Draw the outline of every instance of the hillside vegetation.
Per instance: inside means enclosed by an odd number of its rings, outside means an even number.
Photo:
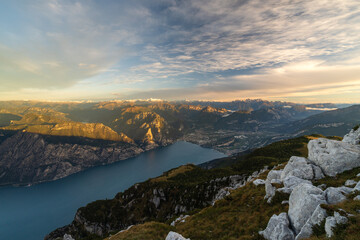
[[[270,216],[274,213],[284,210],[285,206],[281,204],[282,196],[278,196],[278,200],[268,209],[262,208],[264,192],[263,187],[253,188],[249,186],[236,191],[231,195],[211,206],[212,201],[218,191],[230,184],[230,176],[241,176],[245,179],[254,172],[267,166],[271,168],[287,161],[291,155],[305,156],[307,152],[305,151],[307,142],[314,137],[308,136],[277,142],[256,150],[249,154],[235,159],[234,163],[230,166],[206,170],[192,165],[183,166],[165,173],[161,176],[133,186],[124,192],[117,194],[114,199],[96,201],[78,210],[75,220],[69,225],[50,234],[47,239],[54,239],[61,236],[66,232],[79,239],[98,239],[126,228],[131,225],[154,221],[158,223],[146,223],[143,228],[148,228],[149,224],[153,224],[162,229],[170,229],[161,224],[169,223],[181,214],[190,213],[194,214],[191,218],[194,224],[192,228],[186,225],[182,228],[176,226],[176,230],[195,239],[237,239],[239,227],[244,226],[240,233],[251,235],[261,227],[266,226],[267,220],[265,216]],[[138,239],[145,236],[149,239],[159,239],[159,235],[154,238],[149,237],[155,232],[139,227],[116,235],[120,240],[124,233],[124,239]],[[246,210],[249,204],[254,204],[253,213]],[[254,222],[252,228],[245,227],[247,221]],[[84,224],[95,231],[92,232],[84,231]],[[217,222],[213,220],[216,215],[223,216]],[[239,224],[235,232],[233,221]],[[139,229],[140,233],[135,233],[135,229]],[[127,234],[134,232],[134,237]],[[212,234],[217,237],[208,238]]]

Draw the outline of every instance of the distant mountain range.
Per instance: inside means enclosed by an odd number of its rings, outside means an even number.
[[[0,102],[0,184],[29,184],[61,178],[90,167],[120,160],[160,146],[165,146],[179,140],[184,140],[221,151],[230,155],[243,151],[263,146],[269,143],[279,140],[311,133],[315,133],[327,135],[343,135],[357,123],[360,116],[360,105],[325,112],[321,109],[336,109],[337,105],[329,104],[322,104],[302,105],[286,102],[273,102],[258,100],[247,100],[230,102],[200,102],[128,101],[86,102],[46,102],[20,101]],[[62,154],[51,154],[51,161],[46,161],[49,156],[43,153],[50,149],[61,149]],[[92,160],[88,161],[79,156],[79,152],[86,153]],[[33,143],[37,148],[30,148]],[[115,147],[119,151],[112,151]],[[96,149],[91,150],[95,145]]]

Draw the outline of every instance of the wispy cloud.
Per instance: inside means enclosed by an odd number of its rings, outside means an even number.
[[[27,89],[48,89],[43,94],[49,91],[76,95],[80,85],[86,90],[85,81],[89,86],[89,93],[99,88],[99,95],[107,96],[111,93],[128,98],[135,97],[143,98],[147,97],[175,99],[190,98],[215,99],[256,97],[303,100],[331,94],[351,95],[356,100],[355,93],[358,89],[360,58],[360,6],[357,0],[338,1],[334,0],[304,1],[276,0],[267,1],[257,0],[201,0],[105,1],[36,0],[29,2],[8,3],[18,20],[10,24],[9,15],[0,13],[1,25],[5,31],[0,32],[0,92],[23,91]]]

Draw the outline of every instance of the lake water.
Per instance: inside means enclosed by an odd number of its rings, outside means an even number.
[[[144,153],[136,157],[105,166],[96,167],[57,181],[39,184],[29,187],[0,187],[0,240],[42,240],[46,234],[57,228],[68,224],[72,221],[76,211],[79,207],[83,206],[92,201],[100,199],[113,198],[115,194],[128,188],[135,183],[144,181],[149,178],[157,176],[168,170],[187,163],[199,164],[217,158],[224,157],[225,155],[212,149],[208,149],[186,142],[178,142],[170,146]]]

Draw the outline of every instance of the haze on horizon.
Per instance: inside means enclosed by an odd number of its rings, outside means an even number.
[[[358,0],[335,0],[303,1],[275,0],[266,1],[256,0],[154,0],[150,1],[82,0],[53,0],[15,1],[7,0],[0,3],[0,100],[91,100],[153,98],[171,100],[191,99],[198,100],[228,100],[254,98],[308,103],[313,102],[360,103],[360,5]]]

